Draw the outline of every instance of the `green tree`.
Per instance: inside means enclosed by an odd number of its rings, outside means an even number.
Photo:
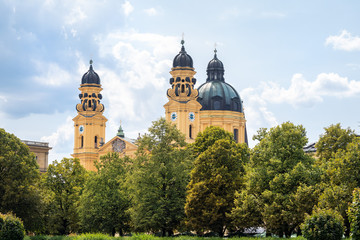
[[[24,239],[25,234],[25,230],[23,224],[23,223],[20,219],[15,216],[11,214],[1,214],[0,212],[0,239],[3,240],[20,240]]]
[[[349,218],[351,229],[351,235],[352,239],[356,240],[360,240],[360,190],[359,188],[355,188],[353,192],[353,199],[351,205],[350,205],[348,210]]]
[[[250,161],[246,168],[246,187],[237,194],[236,205],[231,215],[234,219],[234,224],[241,229],[262,226],[266,228],[267,232],[274,233],[280,236],[290,237],[292,232],[299,229],[299,225],[303,222],[306,213],[311,213],[314,205],[317,201],[319,193],[315,185],[320,181],[320,173],[319,169],[313,167],[314,159],[304,153],[303,148],[307,142],[306,131],[301,125],[297,126],[290,122],[286,122],[267,131],[264,129],[258,132],[262,135],[253,137],[260,140],[260,143],[256,145],[252,151]]]
[[[196,157],[197,157],[202,153],[205,151],[214,144],[217,140],[224,139],[231,141],[233,140],[233,135],[229,132],[225,131],[221,128],[213,126],[209,126],[203,131],[198,134],[194,143],[189,145],[188,147],[194,155]]]
[[[198,152],[202,152],[196,159],[194,163],[194,167],[191,173],[191,180],[188,186],[187,196],[185,210],[187,217],[187,225],[199,233],[208,230],[214,231],[222,237],[226,230],[230,228],[231,218],[226,214],[229,214],[234,205],[235,192],[241,188],[242,184],[242,177],[244,173],[244,165],[248,160],[249,154],[247,144],[236,144],[231,134],[220,128],[216,127],[209,127],[196,138],[194,145]]]
[[[320,197],[319,206],[321,208],[333,209],[339,212],[342,216],[344,220],[345,230],[345,235],[350,236],[350,223],[348,217],[348,208],[352,201],[352,193],[355,188],[360,186],[360,138],[354,137],[352,142],[351,142],[346,145],[346,149],[338,149],[336,153],[323,166],[324,172],[322,188],[324,189]]]
[[[97,172],[93,172],[89,177],[86,183],[82,196],[81,195],[80,214],[83,231],[88,232],[101,232],[113,235],[114,236],[117,231],[123,236],[124,231],[128,230],[130,218],[128,211],[130,204],[130,200],[125,186],[126,176],[126,163],[130,163],[128,157],[120,158],[118,153],[109,153],[109,154],[102,156],[99,161],[95,164],[97,168]]]
[[[7,133],[4,129],[0,129],[0,213],[12,212],[22,219],[26,230],[31,231],[38,231],[41,227],[41,209],[42,201],[38,187],[40,180],[40,174],[38,165],[35,158],[35,155],[31,153],[28,147],[18,139],[15,135]]]
[[[46,186],[48,203],[47,210],[47,228],[50,233],[65,235],[79,231],[80,225],[78,210],[80,202],[80,198],[85,182],[87,174],[85,169],[80,164],[78,159],[63,158],[60,162],[56,161],[49,165],[47,173],[44,176],[44,188]]]
[[[329,127],[325,128],[325,132],[324,134],[320,136],[319,141],[315,144],[316,149],[316,153],[320,160],[325,162],[327,161],[335,155],[337,151],[341,149],[345,151],[347,144],[351,142],[356,136],[354,132],[354,131],[349,128],[345,129],[342,129],[340,123],[339,123],[335,125],[330,125]]]
[[[343,220],[341,216],[338,212],[332,210],[316,209],[312,214],[307,216],[304,222],[301,227],[303,232],[303,236],[308,240],[341,240],[343,236]]]
[[[184,149],[185,143],[185,137],[178,130],[175,125],[166,122],[162,117],[160,120],[153,122],[153,124],[149,129],[147,134],[138,139],[138,151],[132,167],[129,172],[128,183],[132,199],[131,217],[135,231],[150,231],[152,232],[161,231],[163,235],[172,235],[174,230],[178,228],[185,215],[184,212],[186,186],[189,180],[189,155],[187,149]]]

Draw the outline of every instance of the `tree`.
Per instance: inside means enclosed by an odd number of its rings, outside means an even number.
[[[336,211],[330,210],[316,209],[311,216],[308,214],[305,220],[301,227],[303,232],[303,236],[308,240],[341,240],[343,236],[343,220],[340,214]]]
[[[47,209],[47,220],[48,232],[56,234],[65,235],[79,231],[80,225],[80,221],[78,211],[80,197],[85,183],[87,172],[80,164],[78,159],[63,158],[60,162],[55,161],[49,165],[48,170],[44,177],[44,185],[47,191],[48,204]]]
[[[360,190],[359,188],[355,188],[353,192],[353,199],[351,204],[349,207],[348,211],[350,224],[351,224],[351,238],[355,240],[359,240],[360,238]]]
[[[286,122],[269,130],[262,129],[258,132],[262,135],[254,137],[261,142],[254,147],[251,153],[251,158],[249,163],[246,167],[246,187],[237,194],[236,205],[231,215],[234,219],[234,223],[241,229],[261,226],[266,228],[267,233],[274,233],[280,236],[290,237],[292,232],[299,229],[299,225],[303,222],[306,213],[311,213],[314,204],[316,204],[319,193],[316,188],[316,184],[320,181],[320,173],[319,169],[313,167],[314,159],[304,153],[303,148],[307,142],[306,131],[301,125],[297,126],[290,122]]]
[[[15,135],[7,133],[4,129],[0,129],[0,213],[12,212],[24,222],[25,229],[29,231],[38,231],[41,227],[41,198],[38,187],[40,179],[40,174],[38,165],[35,158],[35,155],[31,153],[28,147],[18,139]]]
[[[198,134],[194,143],[189,145],[188,148],[192,150],[190,151],[194,154],[195,158],[199,156],[202,153],[206,151],[209,147],[213,146],[216,141],[221,139],[225,139],[231,141],[233,140],[233,135],[229,132],[225,131],[221,128],[213,126],[209,126],[202,132]]]
[[[97,167],[97,172],[93,172],[86,182],[83,194],[82,193],[80,204],[80,214],[83,231],[88,232],[101,232],[111,234],[113,237],[117,231],[122,237],[124,231],[128,230],[130,218],[128,211],[130,204],[130,200],[125,186],[126,178],[126,164],[130,161],[127,157],[123,158],[120,158],[118,153],[109,153],[109,154],[102,156],[99,161],[94,165]]]
[[[196,138],[194,145],[200,155],[196,159],[194,163],[194,167],[191,173],[191,180],[188,187],[185,210],[187,217],[187,225],[198,232],[210,230],[222,236],[226,230],[230,227],[231,220],[227,214],[229,214],[234,205],[235,192],[241,188],[242,184],[242,177],[244,173],[244,165],[248,159],[248,149],[246,144],[236,144],[231,134],[220,128],[215,127],[208,128]]]
[[[360,138],[354,137],[352,141],[346,145],[346,149],[338,149],[336,153],[332,155],[323,167],[324,172],[322,188],[324,189],[320,197],[319,206],[321,208],[333,209],[339,212],[342,216],[344,220],[345,230],[345,236],[350,236],[350,223],[348,217],[348,208],[352,201],[352,193],[355,188],[360,186]]]
[[[178,228],[184,217],[185,193],[187,184],[189,180],[189,154],[187,150],[183,148],[185,145],[185,138],[174,125],[166,122],[162,117],[160,120],[153,122],[153,125],[148,129],[149,133],[138,139],[138,151],[132,167],[129,172],[128,183],[132,199],[132,208],[130,209],[132,222],[135,231],[150,231],[152,232],[161,231],[163,236],[168,235],[172,235],[174,230]]]
[[[329,127],[325,128],[325,132],[324,134],[320,136],[319,141],[315,144],[316,149],[316,153],[319,158],[324,162],[328,161],[329,159],[333,157],[336,152],[341,149],[345,151],[347,144],[351,142],[356,136],[354,133],[354,131],[349,128],[346,129],[342,129],[340,123],[339,123],[335,125],[330,125]]]
[[[0,212],[0,239],[13,240],[20,240],[24,239],[25,235],[25,230],[23,224],[23,223],[20,219],[15,216],[11,214],[1,214]]]

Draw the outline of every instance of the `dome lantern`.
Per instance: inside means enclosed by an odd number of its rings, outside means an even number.
[[[223,64],[217,57],[217,52],[216,47],[214,51],[214,56],[212,60],[208,63],[207,72],[207,74],[208,76],[206,81],[215,81],[213,80],[225,81],[224,78],[224,68]]]

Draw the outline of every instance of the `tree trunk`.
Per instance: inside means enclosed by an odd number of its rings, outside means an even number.
[[[116,232],[115,227],[114,228],[113,226],[111,235],[114,237]]]

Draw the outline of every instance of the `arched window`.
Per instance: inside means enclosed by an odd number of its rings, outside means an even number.
[[[238,142],[238,129],[234,129],[234,139],[237,144]]]
[[[95,148],[97,148],[98,144],[98,139],[96,135],[94,140]]]
[[[85,137],[81,136],[80,143],[80,148],[83,148],[84,144],[84,138]]]
[[[189,125],[189,138],[192,139],[193,138],[192,135],[192,125]]]
[[[181,92],[184,93],[185,91],[184,85],[181,85]]]
[[[214,102],[214,110],[220,110],[221,109],[221,105],[220,101],[216,100]]]

